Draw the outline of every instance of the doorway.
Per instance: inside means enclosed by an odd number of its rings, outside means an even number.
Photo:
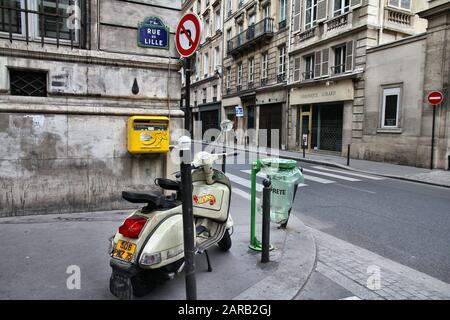
[[[267,147],[281,149],[281,140],[282,134],[281,130],[282,126],[282,104],[275,104],[273,105],[268,105],[260,106],[259,127],[260,131],[262,128],[266,133],[265,135],[263,131],[261,135],[263,137],[267,135]],[[272,132],[274,135],[274,139],[276,136],[276,129],[278,132],[278,141],[272,141]]]
[[[298,107],[297,118],[297,129],[298,127],[296,141],[297,146],[301,149],[303,148],[303,144],[307,144],[306,145],[305,149],[309,151],[311,147],[311,130],[312,124],[311,107],[312,106],[308,105]]]

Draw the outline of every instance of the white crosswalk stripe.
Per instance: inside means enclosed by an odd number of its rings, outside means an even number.
[[[241,177],[237,176],[227,172],[226,175],[231,181],[235,183],[243,186],[247,188],[251,189],[251,180],[249,179],[245,179]],[[262,184],[256,183],[256,191],[258,192],[262,192],[263,188]]]
[[[334,178],[348,181],[352,182],[361,181],[361,180],[353,178],[343,176],[329,173],[314,170],[303,168],[304,172],[312,173],[326,176]]]
[[[340,173],[353,176],[369,179],[374,180],[383,180],[386,178],[381,177],[371,176],[353,172],[340,170],[332,169],[327,168],[319,166],[314,166],[314,168],[322,170],[331,172]]]
[[[319,183],[326,184],[335,183],[335,181],[322,178],[309,175],[303,174],[305,175],[303,175],[306,181],[314,181]]]
[[[262,172],[258,172],[257,175],[258,177],[263,178],[267,178],[267,175],[266,174]],[[247,173],[247,174],[251,175],[251,170],[241,170],[241,172]],[[307,186],[307,184],[299,184],[298,187],[303,187]]]

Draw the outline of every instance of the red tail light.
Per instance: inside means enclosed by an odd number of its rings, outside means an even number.
[[[139,235],[145,225],[147,221],[147,218],[139,216],[133,216],[128,218],[124,221],[124,222],[119,228],[119,233],[126,237],[131,238],[138,238]]]

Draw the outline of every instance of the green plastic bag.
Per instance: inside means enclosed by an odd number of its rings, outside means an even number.
[[[271,221],[278,224],[281,224],[287,221],[289,217],[289,212],[293,205],[295,189],[296,189],[298,185],[304,182],[304,178],[301,172],[296,165],[296,161],[276,158],[261,159],[262,167],[262,171],[267,174],[271,181],[270,217]],[[262,208],[260,203],[259,210],[262,214]]]

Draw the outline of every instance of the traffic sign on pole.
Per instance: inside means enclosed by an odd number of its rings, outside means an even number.
[[[437,105],[443,102],[443,96],[442,92],[438,91],[432,91],[428,94],[427,99],[429,104],[433,105]]]
[[[192,13],[186,13],[181,19],[178,25],[175,36],[175,41],[177,50],[179,54],[183,57],[188,57],[195,53],[199,45],[201,37],[201,23],[199,18],[196,14]]]

